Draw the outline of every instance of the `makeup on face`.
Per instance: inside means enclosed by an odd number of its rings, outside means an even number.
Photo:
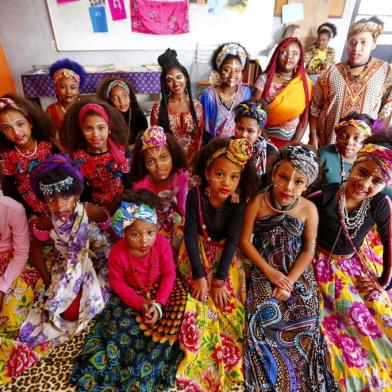
[[[145,166],[153,182],[158,185],[163,184],[170,178],[173,166],[172,156],[166,144],[161,147],[152,147],[148,148],[143,151],[143,157]]]
[[[8,110],[0,113],[0,132],[2,132],[9,142],[21,147],[32,145],[34,141],[32,137],[32,125],[23,114],[18,111],[14,110]]]
[[[157,232],[157,226],[152,223],[144,222],[140,220],[136,220],[132,225],[126,228],[124,234],[130,250],[134,255],[140,257],[144,256],[150,252],[152,247],[155,243]]]
[[[293,71],[298,64],[300,56],[301,53],[300,48],[296,42],[292,42],[281,49],[279,53],[279,58],[278,65],[280,70],[284,72],[289,72]]]
[[[79,199],[79,195],[69,195],[61,193],[57,193],[52,195],[45,195],[45,201],[51,214],[57,219],[65,221],[71,217],[75,210],[77,203]]]
[[[243,68],[240,61],[236,58],[232,58],[224,61],[219,69],[219,72],[221,79],[222,84],[229,87],[233,87],[237,85],[242,79],[242,72]]]
[[[84,117],[83,121],[82,132],[86,141],[87,145],[87,150],[94,153],[102,153],[107,151],[108,147],[107,143],[110,132],[109,126],[103,117],[102,117],[97,114],[89,114]]]
[[[59,99],[60,103],[65,104],[63,105],[68,105],[77,99],[79,95],[79,84],[72,78],[61,77],[55,84],[55,92]]]
[[[342,156],[346,158],[351,159],[356,157],[363,144],[364,137],[362,132],[353,126],[346,126],[338,131],[336,134],[336,147],[338,151]]]
[[[127,112],[129,110],[131,101],[129,93],[123,88],[120,86],[116,86],[110,90],[110,101],[116,109],[123,113]]]
[[[375,48],[376,44],[371,33],[369,32],[361,32],[353,35],[348,39],[347,44],[347,51],[349,64],[352,66],[364,64],[368,61],[370,57],[371,51]]]
[[[261,130],[259,127],[257,120],[249,117],[244,116],[239,118],[236,123],[235,128],[235,139],[245,138],[253,145],[261,134]]]

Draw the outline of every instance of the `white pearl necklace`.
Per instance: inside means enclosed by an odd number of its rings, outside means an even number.
[[[22,156],[26,158],[29,158],[35,155],[37,151],[38,144],[36,140],[35,142],[35,147],[33,151],[29,153],[23,154],[20,150],[16,145],[14,146],[17,152]]]

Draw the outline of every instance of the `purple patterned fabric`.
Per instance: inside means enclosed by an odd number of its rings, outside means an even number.
[[[134,71],[132,72],[100,72],[88,73],[83,87],[81,90],[81,94],[91,94],[96,92],[99,82],[104,78],[114,76],[124,78],[128,80],[132,83],[136,93],[160,93],[160,71]],[[48,73],[42,74],[37,74],[27,73],[21,75],[24,95],[29,98],[45,96],[55,96],[54,86],[53,82]]]

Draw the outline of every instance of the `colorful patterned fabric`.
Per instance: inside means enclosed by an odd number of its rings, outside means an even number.
[[[365,139],[366,138],[372,135],[371,127],[364,121],[356,119],[351,119],[344,121],[340,122],[336,125],[334,129],[336,133],[343,128],[345,128],[349,126],[354,126],[357,130],[361,131]]]
[[[82,331],[91,319],[102,311],[108,300],[109,291],[107,275],[107,259],[109,248],[109,243],[105,233],[93,222],[89,222],[86,210],[80,202],[76,206],[75,213],[66,221],[52,220],[53,228],[50,235],[54,242],[54,259],[51,271],[51,284],[42,297],[35,303],[20,330],[19,339],[31,347],[46,343],[53,347],[66,341],[69,337]],[[65,319],[61,316],[79,295],[80,301],[77,320],[72,322]]]
[[[363,277],[382,269],[383,262],[375,253],[363,249],[362,263],[357,256],[347,259],[340,257],[330,256],[321,252],[317,253],[313,263],[320,296],[320,309],[321,327],[327,343],[329,358],[334,376],[343,392],[369,391],[386,392],[391,390],[392,368],[392,296],[385,291],[380,292],[376,297],[369,298],[357,290],[357,277]]]
[[[218,150],[214,153],[210,157],[207,162],[207,168],[211,165],[214,160],[223,155],[232,162],[241,167],[243,167],[246,163],[252,156],[252,145],[247,139],[243,138],[244,139],[231,139],[227,145],[227,146],[223,148]]]
[[[55,85],[61,78],[65,77],[66,78],[71,78],[75,80],[78,85],[80,84],[80,77],[77,73],[70,69],[65,68],[61,68],[54,73],[53,78]]]
[[[0,313],[0,385],[8,382],[23,372],[29,361],[31,366],[38,361],[38,356],[29,349],[16,341],[16,337],[22,324],[25,320],[29,312],[30,307],[38,297],[38,293],[43,288],[43,283],[36,269],[27,263],[22,272],[9,289],[4,296]],[[13,254],[11,250],[0,253],[0,276],[4,273]]]
[[[319,305],[315,279],[310,265],[295,283],[290,298],[286,301],[281,301],[271,297],[274,286],[256,267],[252,268],[246,304],[247,318],[245,337],[245,377],[248,390],[253,392],[270,391],[338,391],[331,376],[325,356],[323,338],[320,330],[319,317]],[[253,244],[268,263],[274,268],[287,275],[302,250],[302,238],[305,224],[297,218],[283,215],[266,216],[255,220]]]
[[[347,69],[347,63],[340,63],[331,67],[322,74],[314,88],[313,100],[311,106],[311,115],[317,118],[317,130],[320,147],[335,143],[336,137],[334,130],[335,125],[339,122],[340,118],[347,116],[351,112],[366,114],[375,119],[381,119],[389,116],[392,111],[392,66],[386,62],[376,59],[372,59],[362,77],[357,81],[349,79]]]
[[[243,374],[243,334],[245,319],[245,313],[243,305],[245,298],[245,277],[243,267],[236,254],[231,263],[226,283],[230,299],[224,309],[217,308],[210,297],[207,304],[197,301],[189,295],[179,336],[181,347],[185,353],[185,357],[180,364],[177,373],[177,385],[179,389],[192,390],[203,392],[231,391],[237,386],[242,386],[244,381]],[[208,281],[210,282],[218,266],[223,247],[224,241],[218,243],[206,240],[199,235],[199,252]],[[184,243],[180,249],[177,269],[188,286],[192,286],[192,275],[190,263]]]
[[[183,355],[179,347],[178,334],[186,302],[187,294],[181,284],[177,279],[167,305],[163,309],[165,315],[152,328],[142,322],[141,315],[126,305],[116,294],[112,292],[109,304],[98,318],[92,330],[86,338],[83,352],[77,361],[71,376],[71,382],[76,383],[79,391],[99,392],[104,390],[121,392],[126,391],[151,392],[165,389],[174,386],[176,370]]]
[[[217,54],[216,59],[216,65],[218,69],[219,69],[226,58],[229,55],[237,56],[240,60],[242,67],[245,67],[246,62],[248,57],[243,47],[235,43],[231,42],[232,43],[228,43],[222,47],[221,51]]]
[[[236,96],[230,109],[227,109],[224,104],[223,104],[215,87],[210,87],[204,90],[200,97],[200,101],[204,109],[205,123],[205,131],[210,134],[213,138],[220,137],[230,137],[234,135],[235,129],[235,124],[234,120],[235,116],[235,109],[239,103],[250,98],[252,94],[250,88],[239,83]]]
[[[108,84],[106,91],[106,98],[109,102],[110,98],[110,94],[112,89],[116,87],[120,87],[124,89],[128,94],[130,94],[130,90],[128,85],[122,80],[114,80]]]
[[[162,148],[166,143],[166,135],[164,130],[161,126],[155,125],[153,125],[150,127],[143,133],[141,138],[142,142],[142,149],[144,150],[148,148]]]
[[[315,42],[305,54],[305,68],[308,70],[318,71],[320,73],[327,68],[335,63],[335,50],[331,47],[327,47],[325,51],[318,48]]]

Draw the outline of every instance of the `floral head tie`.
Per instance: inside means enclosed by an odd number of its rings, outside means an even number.
[[[10,98],[0,98],[0,111],[6,108],[9,108],[20,112],[26,117],[28,117],[28,115],[25,110],[20,107]]]
[[[247,117],[255,119],[258,123],[259,127],[262,128],[264,127],[267,121],[267,114],[260,104],[255,103],[251,102],[253,103],[241,103],[237,106],[235,118],[236,123],[241,117]]]
[[[372,133],[371,128],[367,123],[361,120],[355,119],[349,119],[351,120],[343,121],[341,122],[336,125],[334,129],[337,134],[342,128],[344,128],[348,126],[352,126],[361,131],[363,135],[365,138],[371,136]]]
[[[138,204],[122,201],[119,207],[116,211],[112,218],[112,228],[116,234],[120,237],[124,237],[124,230],[128,227],[132,225],[136,220],[140,220],[144,222],[151,223],[157,226],[157,217],[156,210],[145,204]]]
[[[252,155],[252,144],[246,139],[231,139],[227,146],[216,151],[210,158],[207,163],[207,167],[209,167],[215,159],[222,155],[224,155],[232,162],[243,168]]]
[[[164,146],[167,142],[166,135],[163,128],[159,126],[152,126],[146,130],[143,134],[141,138],[142,144],[142,150],[144,150],[148,148],[160,148]]]
[[[223,47],[216,57],[216,60],[215,60],[218,70],[228,55],[230,55],[237,56],[240,60],[242,67],[244,67],[246,63],[247,59],[248,56],[243,47],[235,43],[229,43],[223,46]]]
[[[107,88],[106,93],[106,99],[109,100],[110,98],[110,93],[113,88],[117,87],[117,86],[122,88],[127,91],[128,94],[130,94],[130,89],[129,87],[124,81],[120,80],[112,80],[114,81],[110,82]]]
[[[79,86],[80,82],[80,77],[77,73],[70,69],[65,68],[61,68],[54,73],[53,78],[55,84],[63,77],[68,78],[66,79],[70,78],[74,79]]]
[[[375,40],[383,31],[383,26],[377,23],[370,21],[365,20],[361,20],[356,22],[351,25],[348,32],[348,36],[349,38],[353,36],[355,34],[362,32],[370,32]]]
[[[299,146],[288,146],[280,150],[277,160],[275,164],[275,170],[281,162],[285,160],[289,161],[295,168],[308,178],[308,186],[312,184],[317,179],[319,172],[319,165],[316,153],[315,154],[312,150],[305,146],[297,145]]]
[[[97,114],[102,117],[109,126],[110,129],[110,121],[109,116],[106,110],[103,106],[96,104],[92,103],[88,103],[81,108],[79,112],[79,124],[80,128],[83,128],[83,123],[84,119],[89,111],[91,111]]]
[[[368,161],[372,160],[376,162],[380,169],[383,177],[388,187],[392,185],[392,150],[388,148],[379,145],[371,144],[366,144],[359,152],[356,160],[354,164],[361,162]]]

